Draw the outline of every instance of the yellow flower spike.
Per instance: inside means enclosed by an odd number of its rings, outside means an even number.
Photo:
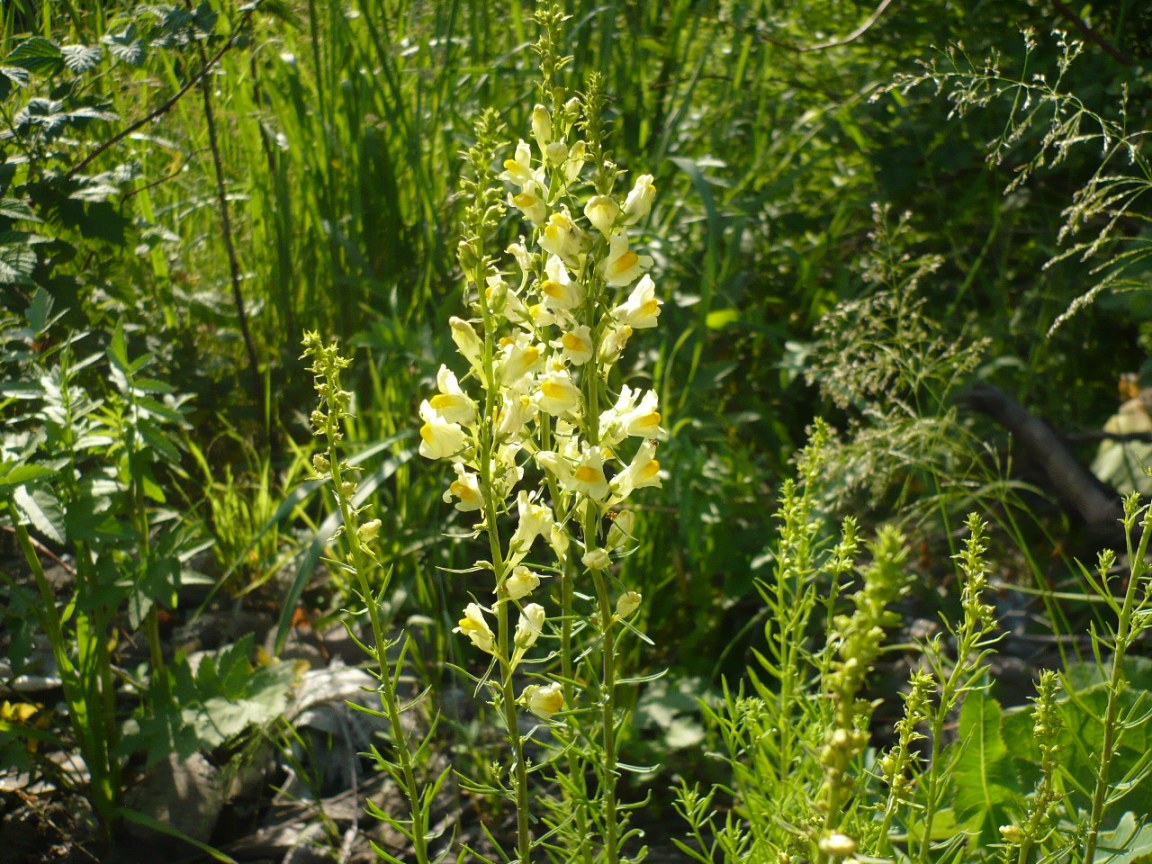
[[[601,271],[608,285],[616,287],[628,286],[641,276],[643,272],[652,266],[653,260],[650,256],[639,255],[631,250],[626,235],[618,232],[609,238],[609,255],[600,265]]]

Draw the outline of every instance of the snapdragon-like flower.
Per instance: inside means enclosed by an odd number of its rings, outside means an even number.
[[[630,285],[652,266],[653,260],[650,256],[639,254],[631,250],[626,234],[616,233],[609,240],[609,255],[600,265],[602,274],[607,284],[614,287],[624,287]]]
[[[562,686],[557,681],[546,685],[529,685],[524,688],[521,696],[521,700],[533,714],[544,720],[550,720],[553,715],[564,709],[564,698]]]
[[[520,140],[515,151],[514,159],[505,160],[504,165],[505,171],[500,174],[498,179],[512,184],[523,190],[531,184],[543,185],[544,179],[541,174],[532,170],[531,163],[531,151],[528,144],[522,140]]]
[[[440,392],[429,400],[430,404],[447,422],[470,425],[476,420],[476,405],[461,388],[454,373],[442,364],[437,374],[437,385]]]
[[[536,371],[543,362],[545,345],[532,343],[530,334],[520,332],[514,337],[506,337],[501,340],[501,358],[499,364],[499,379],[501,384],[513,387],[524,377]]]
[[[559,417],[579,414],[582,406],[582,395],[579,388],[574,384],[568,372],[562,368],[553,368],[540,378],[539,408],[550,415]]]
[[[475,603],[471,603],[466,606],[463,617],[459,620],[458,625],[453,631],[468,636],[474,646],[487,653],[495,654],[495,635],[487,623],[481,607]]]
[[[648,440],[642,443],[631,463],[614,478],[611,484],[614,501],[621,501],[630,496],[633,490],[650,486],[661,487],[661,482],[659,476],[660,464],[655,458],[656,442]]]
[[[611,564],[610,556],[607,550],[600,548],[595,548],[587,551],[581,558],[581,563],[587,568],[591,570],[607,570]]]
[[[509,196],[509,202],[515,207],[520,210],[527,219],[537,226],[543,225],[548,220],[548,208],[543,198],[544,192],[536,183],[531,183],[518,193]]]
[[[531,396],[532,380],[525,376],[513,386],[505,387],[501,389],[501,399],[502,403],[497,416],[496,434],[501,438],[520,439],[528,421],[535,417],[540,409]]]
[[[449,320],[452,333],[452,338],[460,352],[474,369],[479,370],[481,365],[481,357],[483,349],[480,339],[472,325],[458,317],[453,316]]]
[[[419,411],[420,417],[424,422],[420,429],[421,443],[419,447],[419,454],[430,459],[442,459],[455,457],[466,447],[467,437],[463,429],[457,424],[448,422],[426,399],[422,401]]]
[[[573,220],[567,209],[562,209],[551,214],[539,240],[539,245],[546,251],[558,257],[569,267],[578,267],[580,256],[591,249],[591,241]]]
[[[627,618],[633,614],[639,607],[642,601],[642,595],[634,591],[627,591],[618,598],[615,609],[615,615],[622,619]]]
[[[550,343],[552,347],[562,350],[567,360],[574,366],[580,366],[592,359],[593,351],[592,333],[588,325],[579,325],[573,329],[563,333],[561,338]]]
[[[587,295],[581,282],[572,280],[561,258],[555,255],[551,255],[545,265],[546,279],[539,285],[543,304],[550,310],[570,310],[582,305]]]
[[[634,532],[636,517],[635,511],[625,509],[615,514],[608,532],[606,540],[606,547],[612,551],[620,551],[626,546],[636,542]]]
[[[537,103],[533,109],[531,117],[532,134],[542,155],[547,151],[548,146],[552,141],[552,123],[550,111],[543,105]]]
[[[504,583],[504,587],[510,600],[517,601],[528,595],[541,584],[541,576],[524,565],[517,565]]]
[[[539,503],[532,498],[526,490],[520,490],[517,497],[518,524],[509,542],[509,565],[514,566],[524,559],[536,537],[549,535],[554,523],[553,513],[548,505]]]
[[[603,465],[603,458],[598,448],[593,447],[585,442],[578,459],[553,451],[541,451],[536,454],[538,464],[555,474],[561,485],[566,491],[579,493],[599,502],[604,500],[610,491]]]
[[[453,466],[457,474],[457,479],[451,483],[443,498],[446,503],[452,503],[455,498],[455,508],[463,512],[479,510],[483,504],[478,475],[474,473],[467,471],[464,465],[457,463]]]
[[[637,177],[633,188],[625,199],[623,224],[629,226],[635,224],[648,215],[651,209],[656,190],[652,183],[653,179],[652,175],[645,174]]]
[[[584,209],[584,215],[595,228],[606,238],[610,236],[621,210],[616,200],[608,196],[598,195],[589,199]]]
[[[614,364],[624,350],[633,331],[629,325],[621,323],[614,323],[607,329],[601,339],[598,355],[600,362],[607,366]]]
[[[661,439],[666,436],[666,431],[660,426],[661,416],[657,410],[658,404],[658,395],[654,390],[644,391],[635,390],[624,384],[615,405],[601,414],[599,425],[602,443],[611,446],[628,436]]]
[[[520,650],[525,650],[533,646],[542,634],[543,626],[546,619],[545,609],[540,605],[533,602],[523,607],[515,630],[514,639],[515,647]]]
[[[655,286],[650,276],[644,275],[632,291],[626,301],[613,309],[611,313],[614,319],[635,329],[651,328],[657,326],[661,303],[655,296]]]

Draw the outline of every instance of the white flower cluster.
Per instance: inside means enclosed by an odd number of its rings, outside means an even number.
[[[589,148],[580,140],[568,145],[578,106],[570,102],[556,119],[541,105],[532,112],[532,133],[536,149],[521,139],[499,178],[509,186],[508,201],[532,225],[531,240],[522,238],[507,249],[509,266],[476,274],[477,323],[451,318],[452,338],[470,370],[461,380],[477,382],[485,411],[445,365],[436,376],[438,393],[420,404],[422,456],[452,461],[455,476],[444,497],[460,511],[479,511],[482,528],[490,517],[515,509],[518,521],[498,569],[497,602],[511,601],[522,609],[514,643],[517,657],[544,631],[544,610],[535,602],[520,606],[541,584],[542,575],[524,563],[539,537],[562,562],[573,552],[588,569],[604,570],[630,540],[631,512],[622,511],[603,542],[575,530],[589,507],[598,519],[621,506],[636,488],[661,485],[656,441],[664,437],[656,392],[623,387],[611,395],[609,374],[635,330],[656,327],[661,303],[650,275],[653,259],[632,249],[627,230],[649,214],[655,192],[651,175],[639,176],[623,200],[608,194],[592,194],[580,209],[573,190],[579,187]],[[499,649],[479,603],[468,605],[457,629],[483,651],[496,655]],[[562,500],[544,504],[542,492],[518,488],[529,459],[554,478]],[[555,712],[557,689],[548,685],[525,694],[524,703],[541,717]],[[639,595],[631,594],[617,609],[631,615],[639,601]]]

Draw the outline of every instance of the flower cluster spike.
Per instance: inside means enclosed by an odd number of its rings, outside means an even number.
[[[513,664],[547,632],[544,607],[532,600],[548,572],[563,572],[566,564],[602,573],[633,547],[631,512],[621,509],[637,489],[662,485],[656,445],[665,435],[656,392],[618,384],[612,372],[636,331],[657,326],[662,305],[652,276],[653,258],[637,247],[636,227],[649,215],[656,192],[651,175],[642,175],[618,194],[611,188],[621,173],[603,157],[602,142],[578,138],[601,127],[589,117],[599,109],[588,99],[557,100],[551,109],[538,104],[531,113],[530,141],[519,140],[491,182],[503,184],[507,211],[521,214],[526,231],[497,258],[485,255],[483,239],[496,221],[467,225],[458,255],[468,283],[465,293],[472,315],[450,319],[451,336],[462,360],[459,377],[445,364],[436,376],[437,392],[420,404],[420,453],[427,458],[452,462],[454,475],[443,497],[459,511],[476,513],[476,529],[495,538],[492,559],[481,568],[496,575],[496,603],[514,603],[522,616],[506,658],[484,615],[496,611],[470,602],[456,629],[482,651]],[[547,683],[526,689],[519,703],[543,719],[559,711],[559,688]],[[639,593],[620,590],[615,618],[627,618],[641,602]],[[479,175],[492,161],[483,150],[483,132],[467,158]],[[515,530],[501,534],[496,523],[506,517]],[[605,538],[601,526],[608,515],[617,517]],[[525,477],[543,478],[537,489],[524,486]],[[479,195],[482,180],[469,181],[470,194]],[[557,561],[550,566],[540,563],[541,554]]]

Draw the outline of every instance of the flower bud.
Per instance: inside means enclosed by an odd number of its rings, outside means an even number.
[[[533,109],[531,119],[532,134],[543,156],[552,140],[552,123],[550,114],[547,108],[540,104],[536,104]]]
[[[850,837],[840,832],[834,832],[820,839],[818,846],[821,852],[836,858],[844,858],[854,853],[857,843]]]
[[[538,604],[532,603],[525,606],[521,611],[520,617],[515,630],[514,640],[516,648],[523,650],[532,647],[542,633],[542,629],[546,618],[544,608]]]
[[[350,481],[343,481],[340,486],[340,490],[341,496],[345,499],[351,499],[355,494],[357,487],[357,483]]]
[[[634,591],[627,591],[618,598],[615,610],[616,616],[622,619],[630,617],[640,605],[642,601],[642,595]]]
[[[314,454],[312,459],[313,467],[317,474],[327,474],[330,470],[330,463],[326,455],[319,453]]]
[[[361,525],[357,531],[358,540],[362,543],[368,543],[374,540],[379,534],[381,527],[381,520],[375,519]]]
[[[600,548],[596,548],[588,551],[582,556],[581,560],[585,567],[592,570],[606,570],[610,565],[610,556],[606,550]]]

